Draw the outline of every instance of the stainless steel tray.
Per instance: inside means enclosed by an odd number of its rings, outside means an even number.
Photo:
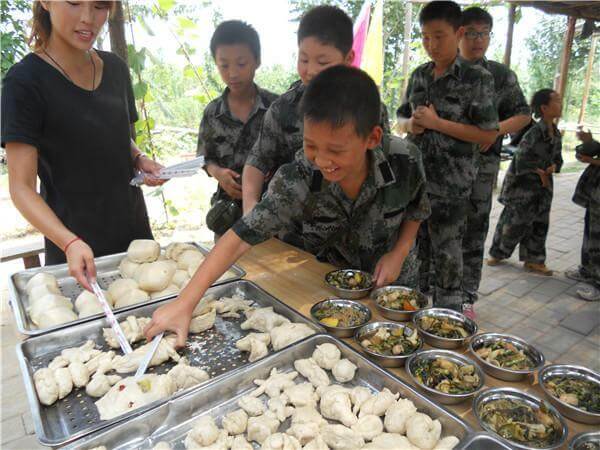
[[[114,450],[135,449],[150,449],[160,441],[166,441],[175,449],[183,448],[183,441],[196,420],[202,415],[212,415],[220,426],[220,417],[238,408],[236,404],[238,399],[256,387],[253,383],[254,379],[268,377],[270,370],[275,367],[284,372],[291,371],[295,360],[310,357],[317,345],[327,342],[337,345],[340,349],[343,357],[349,359],[358,366],[355,379],[346,385],[362,385],[378,391],[386,387],[393,392],[399,392],[401,396],[412,400],[420,411],[440,420],[442,424],[442,436],[455,435],[462,441],[466,440],[471,432],[470,428],[462,419],[431,401],[393,375],[367,359],[346,344],[334,337],[327,335],[315,335],[291,346],[286,351],[271,355],[255,363],[247,369],[234,372],[214,383],[197,388],[185,395],[166,403],[155,409],[75,442],[65,449],[88,449],[102,445]],[[289,423],[285,421],[280,429],[284,429]],[[299,374],[297,381],[303,379]]]
[[[42,271],[54,275],[57,279],[62,295],[70,298],[74,302],[83,289],[69,273],[67,263],[58,265],[49,266],[21,271],[14,274],[9,278],[9,300],[15,319],[18,331],[23,334],[33,336],[42,334],[59,329],[76,325],[103,316],[98,314],[44,329],[39,329],[31,322],[26,310],[29,305],[28,296],[24,289],[30,278]],[[121,278],[118,268],[121,261],[127,253],[120,253],[101,257],[95,259],[98,282],[101,288],[106,289],[114,281]],[[218,280],[214,286],[240,279],[246,275],[245,271],[235,264],[228,270],[232,275]],[[149,300],[142,305],[158,302],[174,296],[171,295]],[[211,250],[197,243],[190,243],[196,246],[204,255]],[[139,304],[113,310],[122,311],[137,307]]]
[[[33,418],[36,434],[42,444],[54,446],[63,444],[157,406],[161,402],[157,402],[110,421],[101,421],[94,403],[97,399],[87,396],[84,389],[75,389],[66,397],[50,406],[41,405],[38,400],[33,381],[33,372],[38,369],[44,367],[65,348],[81,345],[88,339],[95,341],[98,347],[108,350],[102,335],[102,328],[108,327],[107,319],[103,318],[90,321],[54,332],[31,338],[17,345],[17,353]],[[214,380],[231,371],[249,365],[247,352],[242,352],[235,347],[234,343],[249,332],[240,329],[240,323],[245,319],[225,319],[218,315],[213,328],[202,333],[189,336],[186,348],[181,353],[189,359],[190,365],[204,368]],[[324,329],[273,297],[250,281],[241,280],[211,288],[206,292],[217,297],[237,295],[254,300],[261,306],[273,306],[274,311],[285,316],[294,322],[303,322],[319,333]],[[117,320],[123,320],[127,315],[144,316],[151,316],[154,310],[169,300],[165,300],[116,314]],[[149,368],[147,372],[161,374],[171,369],[175,363],[170,361],[159,366]]]
[[[454,450],[511,450],[511,447],[501,441],[492,435],[485,432],[477,432],[469,435],[466,440],[459,443]]]

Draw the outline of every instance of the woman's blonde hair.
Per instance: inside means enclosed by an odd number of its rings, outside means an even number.
[[[32,46],[34,51],[38,51],[45,47],[51,34],[52,28],[49,12],[44,8],[39,0],[35,0],[32,8],[31,31],[28,43]],[[110,16],[114,11],[117,0],[108,0],[101,3],[106,3],[110,11]]]

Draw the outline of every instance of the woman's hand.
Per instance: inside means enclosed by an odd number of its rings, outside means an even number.
[[[164,184],[167,180],[162,179],[158,178],[160,175],[160,170],[165,167],[142,154],[141,156],[137,157],[136,162],[136,169],[144,173],[144,184],[151,186],[158,186]]]
[[[65,253],[69,270],[69,274],[75,278],[85,289],[91,292],[92,289],[87,280],[88,275],[92,281],[96,279],[96,271],[93,252],[91,248],[80,238],[69,245]]]
[[[176,347],[184,347],[186,342],[193,309],[178,297],[176,300],[160,307],[154,311],[150,323],[145,327],[144,332],[145,337],[149,341],[156,335],[164,331],[173,331],[177,336]]]
[[[222,189],[233,199],[242,199],[242,192],[241,177],[238,173],[233,170],[226,168],[221,168],[213,173]]]

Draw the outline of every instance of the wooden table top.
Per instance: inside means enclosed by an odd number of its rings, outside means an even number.
[[[312,305],[322,300],[335,295],[324,283],[324,275],[332,269],[331,265],[319,262],[313,255],[286,244],[276,239],[272,239],[254,247],[237,262],[247,272],[246,279],[254,282],[274,296],[309,318]],[[535,380],[526,380],[518,382],[510,382],[497,379],[486,374],[485,387],[512,387],[544,399],[545,395]],[[472,401],[467,401],[457,405],[443,405],[466,421],[476,430],[481,430],[471,408]],[[569,431],[569,435],[563,448],[567,448],[572,437],[581,432],[599,430],[598,426],[577,423],[565,417]],[[408,384],[423,392],[414,385],[403,368],[388,369]],[[373,321],[386,319],[379,315],[369,298],[360,301],[370,306]],[[353,339],[343,339],[349,344],[358,349]],[[467,348],[454,350],[460,353],[468,353]],[[423,348],[431,348],[426,343]]]

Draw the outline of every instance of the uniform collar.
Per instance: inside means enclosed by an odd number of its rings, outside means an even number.
[[[553,139],[553,138],[549,133],[549,128],[546,122],[542,119],[538,120],[537,124],[540,129],[542,133],[542,136],[545,141],[549,141]],[[555,139],[558,135],[559,137],[559,131],[556,125],[552,123],[552,127],[554,131],[554,137]]]
[[[447,68],[446,72],[437,79],[441,79],[447,76],[451,76],[459,80],[461,79],[466,65],[469,64],[459,53],[451,65]],[[432,60],[429,64],[428,69],[433,79],[433,72],[435,64]]]
[[[219,116],[226,115],[232,119],[234,118],[229,108],[227,100],[230,91],[227,86],[219,98],[216,113],[216,117],[221,117]],[[257,111],[262,110],[266,110],[267,108],[263,99],[263,91],[259,86],[254,83],[254,86],[256,89],[257,94],[253,109],[249,116],[250,119]]]
[[[302,82],[302,80],[297,80],[297,81],[291,84],[289,90],[293,91],[293,103],[298,102],[301,98],[303,94],[305,89],[305,85]]]

